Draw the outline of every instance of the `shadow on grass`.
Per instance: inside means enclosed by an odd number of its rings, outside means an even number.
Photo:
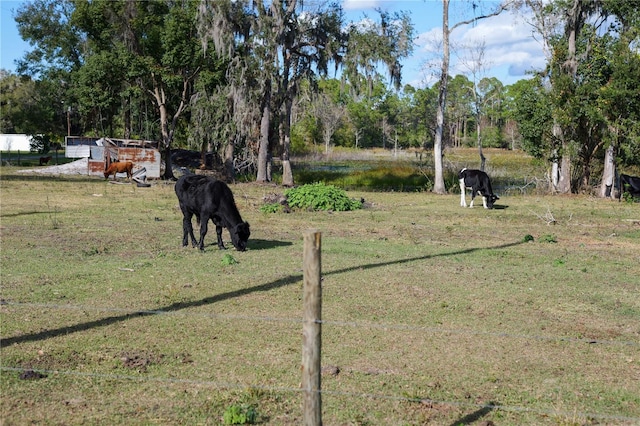
[[[0,175],[3,181],[24,181],[63,182],[88,183],[95,183],[106,182],[103,176],[94,176],[83,174],[52,174],[36,173],[32,174],[26,173],[10,173]]]
[[[450,426],[469,425],[474,423],[491,412],[493,410],[497,408],[499,404],[495,402],[489,402],[489,403],[481,407],[477,410],[450,424]],[[488,424],[494,424],[492,422]]]
[[[6,347],[18,343],[38,341],[109,325],[137,317],[167,313],[212,304],[226,300],[258,292],[263,292],[298,283],[303,279],[303,274],[298,274],[285,277],[268,283],[207,297],[199,300],[174,303],[170,305],[153,310],[141,310],[136,312],[113,316],[97,320],[51,330],[0,339],[0,347]],[[452,256],[470,253],[481,250],[489,250],[502,249],[522,244],[522,241],[492,247],[480,248],[471,248],[452,252],[427,255],[376,263],[365,264],[322,273],[326,276],[339,274],[356,270],[369,269],[413,262],[446,256]],[[274,243],[266,240],[265,245]],[[2,304],[11,304],[4,301]]]
[[[46,210],[48,211],[34,211],[22,212],[6,214],[0,214],[0,218],[4,218],[15,217],[32,215],[43,214],[55,214],[60,212]]]
[[[278,247],[289,246],[294,244],[288,241],[268,240],[258,239],[254,239],[250,238],[247,243],[247,250],[263,250],[272,249]],[[211,242],[205,244],[205,248],[209,248],[213,250],[219,250],[217,242],[214,235],[214,240]],[[225,241],[224,242],[226,247],[232,252],[234,251],[233,246],[231,241]],[[197,248],[197,246],[190,243],[187,247],[192,248]]]
[[[249,250],[259,250],[270,249],[278,247],[287,246],[293,245],[293,243],[289,241],[264,240],[262,239],[249,239],[247,246]]]

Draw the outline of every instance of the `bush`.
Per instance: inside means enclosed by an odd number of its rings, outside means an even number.
[[[265,214],[274,213],[278,213],[282,211],[283,211],[283,206],[279,203],[269,203],[261,206],[259,210],[263,213]]]
[[[227,425],[231,425],[254,424],[257,418],[257,413],[255,407],[247,405],[233,405],[228,407],[223,416],[224,424]]]
[[[323,183],[317,183],[304,185],[294,188],[288,189],[285,193],[288,203],[291,208],[297,208],[317,211],[318,210],[348,211],[358,209],[362,207],[362,202],[358,200],[350,199],[347,195],[345,191],[333,185],[326,185]]]

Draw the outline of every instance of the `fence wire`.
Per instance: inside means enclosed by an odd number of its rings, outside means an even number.
[[[490,331],[434,327],[404,324],[366,323],[368,322],[322,320],[317,323],[330,326],[388,330],[417,331],[435,334],[449,334],[496,337],[527,340],[578,343],[640,347],[640,341],[609,340],[597,339],[577,338],[562,336],[548,336],[510,333],[495,331]],[[221,320],[235,320],[265,322],[294,323],[303,323],[303,318],[287,318],[264,316],[234,315],[225,314],[203,313],[184,312],[127,308],[107,308],[91,306],[62,304],[33,303],[2,301],[0,305],[47,309],[57,309],[114,313],[125,315],[168,315],[190,317],[195,316]]]
[[[436,334],[452,334],[543,341],[640,347],[640,341],[627,341],[588,339],[559,336],[544,336],[488,331],[420,326],[405,324],[393,324],[346,321],[318,320],[317,322],[327,326],[422,332]],[[604,421],[615,421],[640,423],[640,417],[631,417],[607,414],[556,410],[545,410],[519,406],[495,404],[482,404],[467,402],[404,397],[405,396],[326,390],[319,390],[320,394],[353,398],[362,398],[439,405],[461,408],[500,410],[508,412],[530,413],[545,416],[559,416],[587,418]],[[0,371],[9,372],[22,372],[31,371],[49,375],[61,375],[111,380],[144,381],[171,384],[182,384],[206,386],[222,390],[256,390],[283,393],[301,393],[305,390],[298,388],[276,387],[239,383],[229,383],[213,381],[175,378],[134,376],[115,374],[88,373],[72,371],[39,369],[0,365]],[[265,316],[238,315],[150,310],[127,308],[108,308],[92,306],[63,304],[15,302],[1,300],[0,305],[21,308],[32,308],[60,310],[71,310],[113,313],[124,315],[165,315],[199,317],[221,320],[267,322],[298,324],[303,324],[303,318],[284,318]],[[14,342],[14,338],[0,338],[0,349]]]
[[[450,401],[419,398],[414,398],[392,395],[324,390],[320,390],[319,394],[355,398],[400,401],[405,402],[448,406],[462,408],[499,410],[510,412],[530,413],[540,415],[553,416],[577,417],[604,420],[609,420],[635,422],[640,422],[640,417],[631,417],[596,413],[558,410],[543,410],[519,406],[495,404],[483,404],[455,401]],[[61,375],[94,378],[94,379],[140,381],[153,382],[169,384],[181,384],[206,386],[220,390],[257,390],[266,392],[289,393],[301,393],[306,391],[300,388],[274,387],[250,384],[234,383],[187,379],[155,377],[147,377],[110,374],[88,373],[69,371],[38,369],[4,366],[0,366],[0,371],[17,372],[33,371],[48,375]]]

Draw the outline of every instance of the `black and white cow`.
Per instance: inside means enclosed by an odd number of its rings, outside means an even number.
[[[234,247],[239,251],[245,251],[250,234],[250,228],[248,223],[243,221],[236,206],[232,192],[228,186],[223,182],[207,176],[190,174],[180,177],[176,183],[175,190],[183,215],[183,246],[188,246],[188,237],[190,237],[194,248],[197,244],[200,250],[204,250],[204,238],[207,232],[209,218],[216,225],[217,241],[219,249],[225,249],[222,239],[222,227],[228,228]],[[200,240],[196,242],[191,221],[194,214],[200,226]]]
[[[632,176],[624,174],[620,174],[620,190],[618,194],[618,198],[621,199],[623,193],[627,192],[633,197],[640,197],[640,177]]]
[[[461,200],[460,205],[463,207],[467,207],[465,198],[466,194],[466,189],[469,188],[472,190],[471,195],[471,202],[469,206],[471,208],[473,207],[474,199],[477,194],[483,195],[483,207],[489,209],[493,208],[494,202],[500,198],[493,193],[491,183],[489,177],[484,171],[464,168],[459,172],[459,179],[461,194]]]

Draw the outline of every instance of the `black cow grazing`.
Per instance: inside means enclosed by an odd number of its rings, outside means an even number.
[[[222,239],[222,227],[228,228],[234,247],[239,251],[245,251],[250,234],[250,228],[248,223],[243,221],[236,206],[232,192],[226,183],[213,178],[201,175],[184,175],[176,181],[175,190],[183,215],[183,246],[187,246],[190,235],[193,246],[198,245],[200,250],[204,250],[204,238],[207,232],[207,225],[210,218],[216,227],[218,248],[225,249]],[[194,214],[200,226],[200,240],[196,243],[191,220]]]
[[[493,193],[491,183],[488,175],[484,171],[463,168],[459,173],[459,179],[461,194],[461,200],[460,205],[463,207],[467,207],[465,198],[466,194],[466,189],[469,188],[472,190],[470,208],[472,208],[476,194],[482,195],[484,208],[490,209],[493,208],[494,202],[500,198]]]
[[[618,199],[621,199],[623,193],[627,192],[633,197],[640,197],[640,177],[632,176],[624,174],[620,174],[620,190],[618,194]]]

